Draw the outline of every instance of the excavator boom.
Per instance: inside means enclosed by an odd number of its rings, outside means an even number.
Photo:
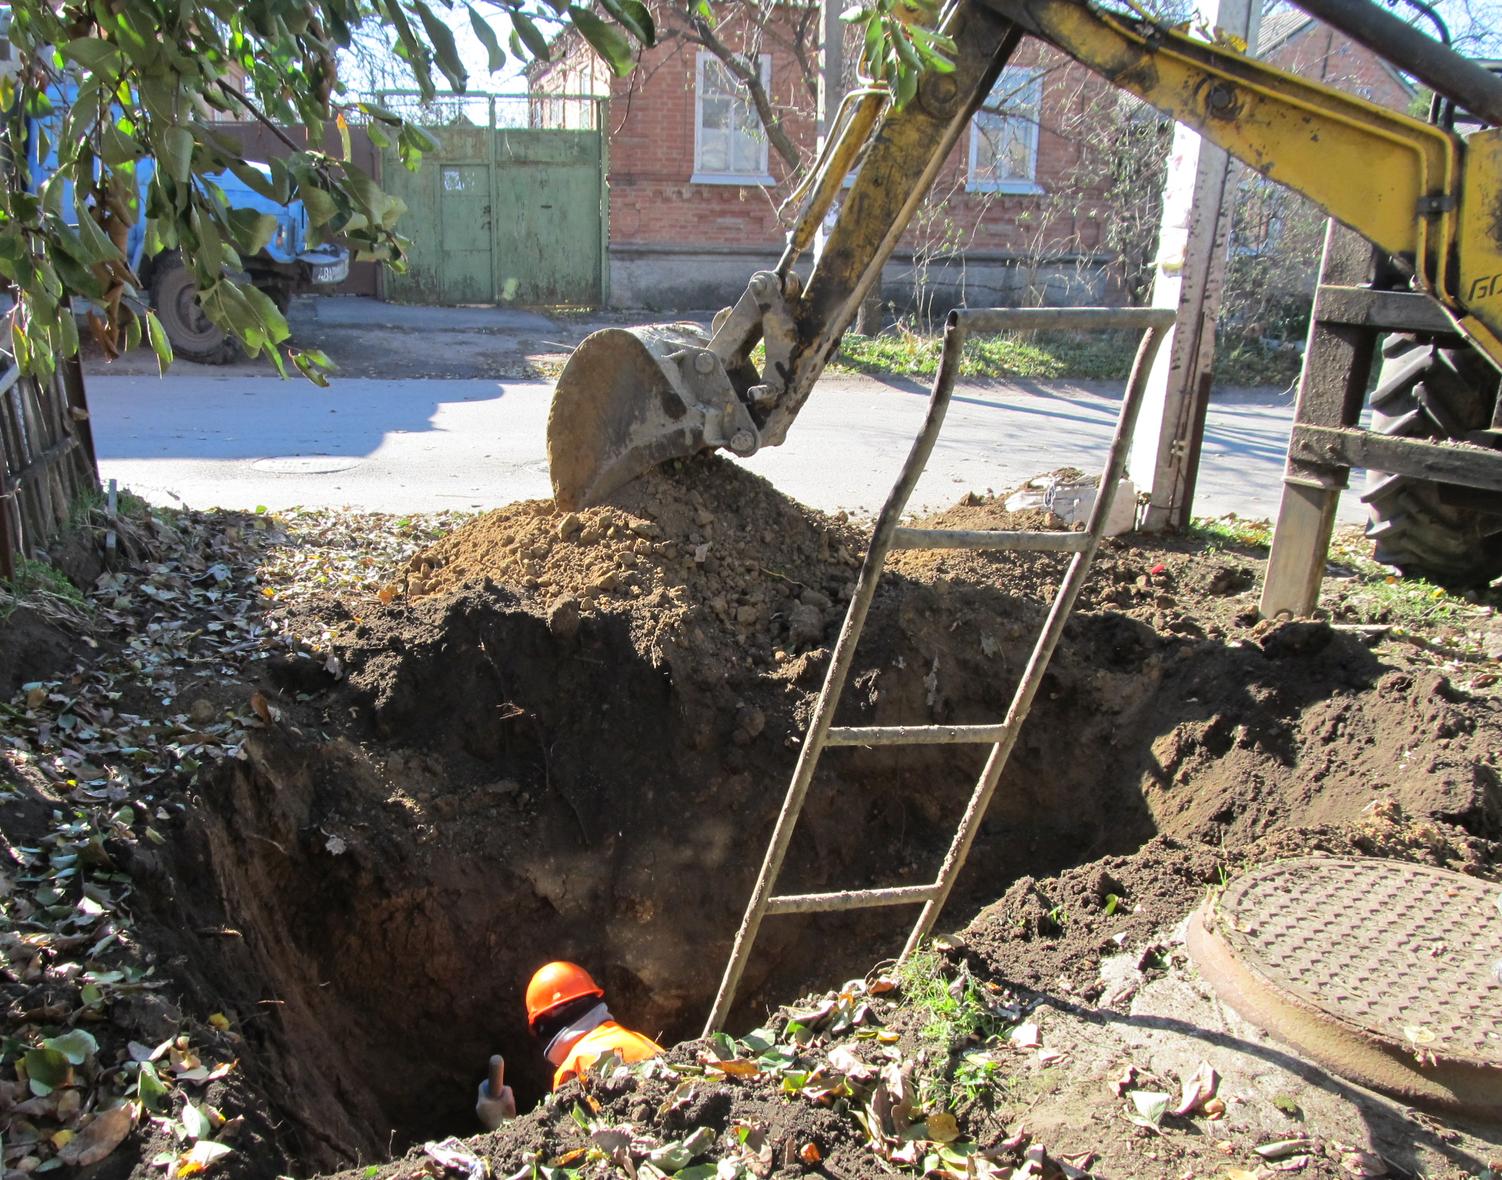
[[[958,47],[953,73],[926,72],[912,101],[897,111],[881,91],[865,90],[848,98],[807,192],[806,202],[776,268],[755,274],[737,305],[722,312],[709,339],[691,328],[614,330],[585,339],[559,379],[549,422],[547,446],[556,500],[565,509],[593,503],[657,463],[721,445],[742,456],[781,442],[942,166],[1026,32],[1041,39],[1202,134],[1250,166],[1305,195],[1411,269],[1416,287],[1435,297],[1483,354],[1502,369],[1502,225],[1493,214],[1502,189],[1502,130],[1491,127],[1463,140],[1453,132],[1269,66],[1233,49],[1078,0],[957,0],[939,25]],[[1479,117],[1495,121],[1502,115],[1502,82],[1363,0],[1307,0],[1304,6],[1394,60]],[[805,283],[793,266],[842,190],[839,216]],[[841,186],[863,144],[859,170],[848,190]],[[760,370],[750,360],[758,342],[766,346]]]

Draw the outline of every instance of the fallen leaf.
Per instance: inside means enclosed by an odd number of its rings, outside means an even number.
[[[798,1157],[805,1163],[811,1165],[818,1164],[822,1159],[822,1152],[816,1143],[809,1141],[798,1150]]]
[[[257,691],[251,695],[250,703],[253,710],[264,723],[270,724],[272,717],[272,711],[266,697],[261,692]]]
[[[183,1106],[180,1117],[185,1132],[189,1140],[197,1140],[207,1138],[212,1132],[208,1116],[202,1109],[191,1102],[187,1102]]]
[[[709,1068],[721,1072],[729,1076],[741,1078],[757,1077],[762,1073],[762,1069],[756,1062],[742,1059],[733,1060],[712,1060],[704,1062]]]
[[[1136,1082],[1137,1070],[1135,1066],[1129,1064],[1111,1081],[1112,1089],[1117,1097],[1123,1096],[1130,1087]]]
[[[953,1114],[946,1112],[939,1112],[932,1115],[926,1120],[927,1138],[939,1143],[950,1143],[959,1137],[959,1130],[957,1122]]]
[[[233,1150],[229,1145],[201,1139],[187,1152],[177,1156],[173,1173],[174,1178],[186,1177],[202,1173]]]
[[[1028,1022],[1016,1026],[1010,1033],[1008,1039],[1011,1044],[1020,1048],[1038,1048],[1041,1044],[1039,1026],[1034,1022]]]
[[[1065,1055],[1062,1051],[1052,1048],[1039,1048],[1037,1059],[1040,1065],[1045,1068],[1054,1064],[1063,1059]]]
[[[1132,1117],[1132,1121],[1154,1130],[1159,1128],[1168,1108],[1170,1097],[1167,1093],[1142,1090],[1127,1091],[1127,1096],[1131,1101],[1137,1114]]]
[[[1312,1140],[1305,1135],[1286,1139],[1271,1141],[1254,1147],[1255,1152],[1265,1159],[1274,1160],[1309,1150],[1313,1145]]]
[[[1389,1169],[1382,1157],[1371,1152],[1357,1148],[1348,1148],[1341,1153],[1340,1164],[1341,1170],[1361,1180],[1371,1180],[1389,1175]]]
[[[122,1142],[135,1123],[135,1108],[130,1104],[121,1104],[98,1113],[58,1154],[65,1166],[85,1167],[101,1162]]]
[[[1179,1117],[1187,1116],[1203,1106],[1205,1102],[1214,1096],[1218,1083],[1218,1076],[1213,1068],[1206,1062],[1201,1062],[1194,1074],[1183,1080],[1181,1097],[1179,1103],[1170,1112]]]
[[[1218,1097],[1210,1098],[1202,1105],[1201,1109],[1206,1118],[1212,1121],[1224,1118],[1227,1110],[1226,1104]]]

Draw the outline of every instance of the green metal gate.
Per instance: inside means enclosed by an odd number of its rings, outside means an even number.
[[[599,305],[606,301],[603,99],[468,95],[447,97],[416,107],[423,124],[442,146],[425,155],[418,173],[407,172],[392,150],[382,154],[383,187],[409,206],[399,228],[412,241],[407,273],[386,277],[386,296],[397,301],[432,304]],[[407,105],[409,119],[416,100],[405,95],[381,95],[386,106]]]

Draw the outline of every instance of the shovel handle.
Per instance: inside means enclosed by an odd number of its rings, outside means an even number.
[[[492,1098],[498,1098],[504,1083],[504,1061],[502,1055],[496,1054],[489,1059],[488,1081],[489,1093]]]

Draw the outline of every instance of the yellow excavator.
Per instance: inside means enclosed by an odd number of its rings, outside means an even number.
[[[549,462],[556,500],[564,509],[593,504],[657,464],[719,446],[744,456],[781,442],[928,189],[1025,34],[1038,38],[1211,140],[1259,172],[1303,194],[1389,256],[1409,289],[1429,295],[1443,310],[1449,330],[1406,339],[1371,397],[1378,430],[1502,449],[1498,383],[1502,362],[1502,79],[1367,0],[1299,0],[1299,5],[1429,87],[1436,95],[1429,120],[1403,115],[1142,17],[1079,0],[954,0],[937,25],[956,45],[953,72],[925,71],[913,99],[897,110],[885,91],[873,87],[846,98],[776,269],[755,273],[739,301],[716,317],[710,337],[671,326],[595,332],[578,347],[558,381],[548,427]],[[1374,481],[1368,493],[1380,557],[1413,572],[1476,584],[1502,575],[1502,493],[1403,475]],[[837,220],[805,281],[793,269],[838,196],[843,196]],[[760,369],[751,360],[758,342],[766,348]]]

